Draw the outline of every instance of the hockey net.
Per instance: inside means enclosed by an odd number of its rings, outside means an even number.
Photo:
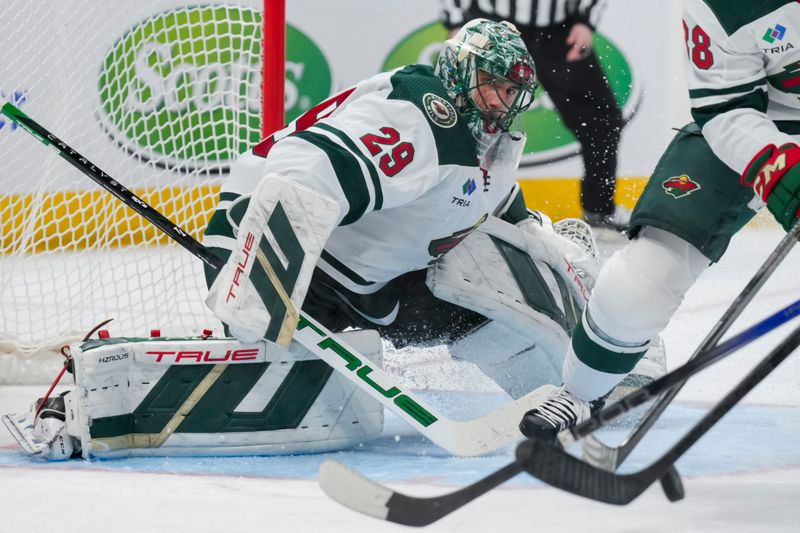
[[[220,183],[233,159],[261,137],[261,49],[263,0],[215,2],[211,5],[171,0],[141,0],[134,2],[83,0],[4,0],[0,28],[0,43],[4,58],[0,65],[0,91],[3,96],[198,239],[217,200]],[[108,329],[118,335],[147,336],[154,327],[166,336],[193,335],[208,327],[219,330],[219,325],[204,306],[205,288],[201,262],[174,244],[144,220],[0,114],[0,384],[50,380],[61,362],[55,353],[64,344],[79,339],[100,320],[114,318]]]

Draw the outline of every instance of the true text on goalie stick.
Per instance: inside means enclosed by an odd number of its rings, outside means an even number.
[[[450,453],[463,456],[479,455],[509,444],[519,438],[517,426],[522,414],[544,400],[547,395],[546,387],[533,392],[504,407],[477,419],[466,421],[454,421],[437,413],[409,391],[402,391],[385,372],[366,363],[368,359],[349,346],[341,342],[323,326],[310,317],[301,314],[293,337],[302,345],[401,418],[430,440]],[[167,218],[57,137],[6,100],[0,98],[0,111],[44,144],[57,151],[60,156],[161,230],[211,267],[217,269],[221,268],[223,261],[209,252],[202,244]]]

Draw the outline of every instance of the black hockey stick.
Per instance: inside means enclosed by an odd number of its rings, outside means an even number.
[[[45,128],[10,103],[0,100],[0,111],[45,145],[54,147],[63,159],[139,214],[212,268],[218,270],[224,265],[224,261],[210,253],[203,245],[147,203],[54,135]]]
[[[690,360],[707,351],[719,341],[770,276],[791,250],[800,237],[800,222],[789,232],[784,237],[732,303],[692,356]],[[669,390],[651,407],[626,439],[617,446],[608,446],[593,435],[588,435],[582,442],[584,460],[594,465],[609,471],[615,471],[624,461],[682,389],[682,384]]]
[[[677,475],[674,469],[674,462],[714,426],[725,414],[793,352],[800,344],[800,327],[798,327],[767,356],[753,371],[707,413],[692,429],[661,457],[645,469],[629,474],[617,474],[606,471],[584,462],[562,450],[556,443],[532,440],[521,443],[517,449],[517,460],[526,472],[553,486],[583,497],[611,504],[624,505],[631,502],[657,480],[667,478],[662,483],[670,496],[669,490],[677,490],[669,483],[675,483]]]
[[[406,525],[421,526],[427,525],[449,514],[523,471],[531,454],[530,445],[524,442],[518,446],[517,460],[476,482],[452,493],[426,498],[408,496],[372,481],[342,464],[334,461],[327,461],[321,466],[319,482],[324,492],[333,499],[345,506],[368,515],[385,520]],[[603,411],[604,415],[590,424],[600,427],[645,401],[684,381],[701,370],[792,319],[800,313],[800,299],[785,308],[756,324],[706,353],[649,384],[644,390],[635,391]],[[666,467],[661,476],[665,492],[671,501],[682,498],[682,489],[678,475],[671,467]],[[576,436],[565,430],[558,439],[567,445],[575,441]],[[577,434],[577,438],[592,432],[585,430]]]
[[[379,484],[363,476],[359,473],[336,461],[326,460],[320,467],[319,482],[322,489],[332,499],[349,508],[379,519],[408,526],[422,527],[430,524],[453,512],[522,472],[523,468],[516,460],[480,480],[454,492],[435,497],[415,497],[406,495]]]

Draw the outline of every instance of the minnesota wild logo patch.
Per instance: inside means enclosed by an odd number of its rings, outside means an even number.
[[[442,128],[449,128],[455,125],[457,119],[457,115],[455,109],[452,104],[445,99],[433,93],[426,93],[422,99],[423,107],[430,120]]]
[[[666,193],[677,199],[681,198],[701,189],[700,184],[691,179],[688,175],[682,175],[669,178],[662,183],[662,186]]]

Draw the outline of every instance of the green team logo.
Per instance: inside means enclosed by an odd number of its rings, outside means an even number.
[[[518,117],[515,126],[525,131],[528,137],[520,165],[535,165],[569,157],[579,153],[580,147],[572,132],[564,125],[562,119],[544,90],[541,86],[537,91],[534,102],[530,109]],[[625,57],[617,47],[602,35],[596,32],[594,44],[597,54],[608,78],[612,90],[621,108],[626,123],[633,115],[641,98],[641,90]],[[441,42],[447,38],[447,31],[438,21],[426,25],[413,32],[395,46],[384,61],[383,69],[388,70],[411,63],[434,64]]]
[[[702,188],[698,183],[693,180],[687,175],[683,174],[683,175],[672,177],[662,182],[662,186],[666,193],[676,199],[678,199],[688,195]]]
[[[431,121],[443,128],[449,128],[455,125],[457,120],[457,113],[451,103],[445,99],[433,93],[426,93],[422,99],[423,108]]]
[[[108,52],[101,66],[98,84],[101,119],[104,127],[119,145],[128,151],[158,164],[188,170],[200,168],[223,173],[234,158],[260,140],[261,109],[261,76],[260,71],[261,13],[253,9],[225,6],[193,6],[160,13],[142,21],[125,33]],[[331,92],[331,73],[324,54],[309,38],[292,26],[286,27],[285,121],[291,121]]]

